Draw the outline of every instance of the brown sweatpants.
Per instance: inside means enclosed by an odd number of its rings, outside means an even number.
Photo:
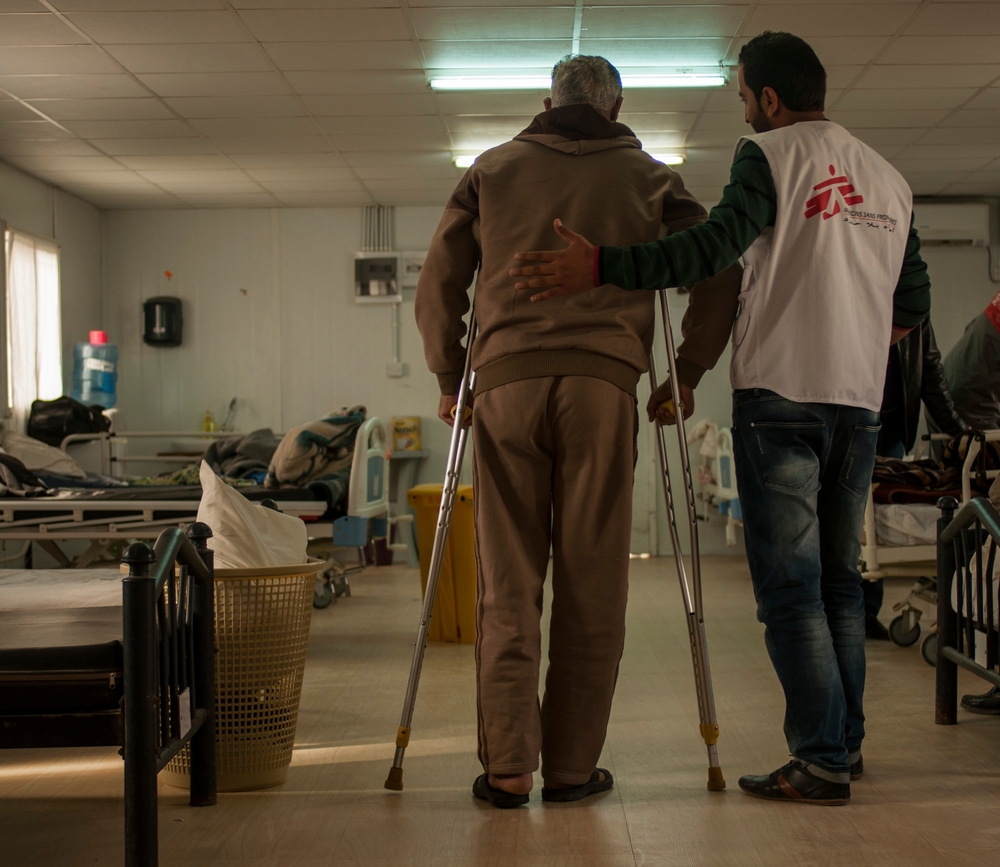
[[[477,656],[479,757],[485,770],[495,774],[534,773],[541,752],[543,778],[548,785],[578,785],[588,780],[602,752],[624,640],[637,417],[635,397],[602,379],[580,376],[532,378],[499,386],[476,396],[474,413],[476,542],[478,566],[478,617]],[[538,704],[543,586],[552,545],[553,570],[549,662],[543,701]]]

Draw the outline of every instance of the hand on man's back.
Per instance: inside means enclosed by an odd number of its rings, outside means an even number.
[[[538,262],[543,264],[519,267],[510,270],[510,276],[531,278],[515,284],[516,289],[528,291],[538,289],[547,290],[531,296],[531,301],[540,301],[548,298],[585,292],[595,288],[594,271],[594,247],[586,238],[564,227],[560,219],[554,221],[554,229],[569,245],[561,251],[540,251],[517,253],[514,259],[524,262]]]

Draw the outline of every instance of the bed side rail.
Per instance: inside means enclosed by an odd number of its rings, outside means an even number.
[[[957,720],[957,670],[960,665],[995,686],[1000,686],[1000,676],[998,672],[997,585],[995,570],[1000,533],[1000,515],[987,499],[981,498],[971,499],[956,513],[959,504],[952,496],[939,499],[937,566],[938,596],[938,630],[936,672],[935,722],[944,725],[955,724]]]
[[[157,859],[157,798],[156,775],[185,744],[191,742],[191,805],[204,806],[216,803],[214,671],[214,554],[206,545],[212,534],[207,524],[193,523],[185,532],[175,527],[163,531],[153,547],[141,542],[129,546],[122,559],[129,572],[123,581],[123,613],[125,808],[126,866],[156,867]]]

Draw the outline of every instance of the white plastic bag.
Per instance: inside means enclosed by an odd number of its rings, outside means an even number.
[[[197,517],[211,528],[214,536],[208,541],[215,554],[215,566],[219,568],[257,568],[303,564],[307,562],[307,533],[304,523],[299,519],[252,503],[220,479],[204,460],[199,471],[203,493]]]

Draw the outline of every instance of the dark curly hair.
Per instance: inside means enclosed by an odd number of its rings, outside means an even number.
[[[745,44],[739,55],[738,62],[743,68],[744,80],[759,102],[764,88],[771,87],[789,110],[799,112],[824,110],[826,87],[826,71],[811,46],[801,38],[786,32],[765,31]]]

